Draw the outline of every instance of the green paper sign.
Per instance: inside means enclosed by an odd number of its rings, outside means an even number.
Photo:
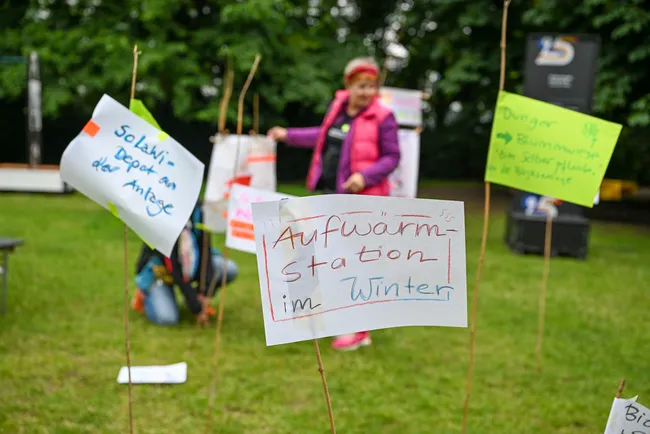
[[[555,198],[591,208],[600,186],[622,128],[620,125],[547,103],[507,92],[501,91],[498,97],[492,129],[485,176],[485,181]]]
[[[158,124],[153,116],[144,105],[143,102],[137,99],[131,99],[130,101],[129,108],[132,112],[146,121],[151,125],[158,129],[162,131],[162,128]]]

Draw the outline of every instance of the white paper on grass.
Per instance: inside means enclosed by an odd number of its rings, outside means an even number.
[[[440,326],[467,327],[464,209],[463,202],[350,195],[327,195],[252,204],[262,303],[267,346],[376,329],[405,326]]]
[[[230,135],[224,136],[218,134],[215,138],[208,174],[204,202],[204,222],[209,229],[215,232],[225,232],[229,194],[232,185],[237,183],[268,191],[276,191],[276,142],[262,135]]]
[[[87,126],[68,146],[61,157],[60,169],[61,179],[109,211],[112,203],[120,218],[146,242],[165,255],[169,255],[178,237],[194,208],[201,188],[204,166],[198,159],[171,137],[155,128],[109,96],[104,94],[95,108],[91,121],[97,132]]]
[[[138,384],[178,384],[185,383],[187,379],[187,365],[184,361],[180,363],[163,366],[131,366],[131,383]],[[118,384],[128,384],[129,380],[128,375],[128,366],[122,366],[119,372],[117,380]]]
[[[393,171],[389,177],[390,187],[390,196],[397,197],[406,197],[415,198],[417,195],[417,191],[419,171],[420,151],[420,135],[416,130],[403,129],[398,130],[400,154],[401,154],[399,166]]]
[[[228,209],[228,230],[226,236],[226,246],[233,249],[255,254],[256,248],[254,233],[254,224],[251,206],[252,203],[271,201],[276,201],[286,198],[291,198],[294,196],[259,189],[236,184],[231,188]]]
[[[418,90],[414,90],[386,87],[380,88],[380,100],[382,104],[391,109],[399,125],[406,126],[417,127],[422,125],[422,92]]]

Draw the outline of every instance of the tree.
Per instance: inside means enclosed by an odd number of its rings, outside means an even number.
[[[53,129],[64,119],[78,131],[74,115],[86,118],[104,91],[124,102],[128,101],[133,46],[136,42],[142,51],[138,73],[138,95],[165,123],[184,122],[187,141],[204,141],[208,130],[214,133],[219,107],[219,98],[228,56],[232,58],[236,77],[234,95],[227,118],[232,130],[236,119],[236,97],[256,54],[262,54],[262,62],[250,93],[260,93],[262,125],[310,125],[319,121],[335,89],[342,85],[342,70],[349,57],[372,53],[383,63],[387,44],[397,40],[409,50],[408,61],[388,75],[387,85],[428,90],[432,94],[425,116],[427,128],[423,136],[422,175],[442,177],[482,177],[499,77],[502,0],[396,0],[392,1],[344,0],[75,0],[44,2],[38,0],[6,0],[0,8],[0,26],[3,30],[0,53],[22,56],[35,49],[41,54],[44,83],[44,114]],[[650,182],[650,151],[645,150],[650,130],[650,83],[644,78],[650,64],[650,46],[647,41],[650,13],[647,0],[612,1],[608,0],[514,0],[509,10],[506,90],[521,92],[526,33],[536,31],[599,33],[603,42],[595,97],[594,116],[626,124],[607,175]],[[24,65],[0,67],[0,100],[19,101],[24,94]],[[294,153],[280,158],[281,175],[294,169]],[[251,99],[249,95],[245,123],[250,127]]]

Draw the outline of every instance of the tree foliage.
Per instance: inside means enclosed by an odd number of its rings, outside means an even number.
[[[40,54],[45,85],[44,114],[49,119],[59,119],[67,113],[89,113],[104,91],[125,102],[128,98],[132,64],[132,46],[137,43],[141,51],[137,93],[152,110],[170,108],[175,119],[216,125],[227,58],[231,57],[235,72],[235,90],[228,117],[231,130],[236,118],[236,98],[256,54],[263,56],[251,93],[260,93],[262,127],[278,124],[306,125],[318,121],[335,89],[341,85],[341,72],[349,57],[370,53],[383,62],[387,44],[393,36],[409,51],[408,59],[388,74],[388,86],[427,89],[432,95],[426,113],[427,128],[423,141],[423,175],[477,177],[483,171],[490,127],[489,116],[495,102],[499,76],[502,0],[163,0],[5,0],[0,8],[0,55],[25,55],[34,49]],[[506,90],[521,92],[526,33],[537,31],[600,34],[602,42],[594,103],[594,115],[627,125],[610,166],[610,175],[650,181],[650,152],[646,151],[650,124],[650,82],[645,78],[650,67],[650,2],[646,0],[513,0],[509,10]],[[24,96],[24,65],[1,65],[0,70],[0,101],[17,101]],[[250,126],[251,98],[247,99],[247,122]]]

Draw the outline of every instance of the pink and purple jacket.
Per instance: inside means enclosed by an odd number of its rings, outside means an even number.
[[[343,142],[337,176],[337,194],[347,193],[342,186],[353,173],[360,172],[364,177],[367,186],[360,194],[369,195],[388,196],[390,188],[388,177],[398,166],[400,159],[398,136],[398,125],[393,113],[376,99],[353,118],[347,135]],[[313,155],[307,179],[308,190],[314,191],[322,174],[322,154],[325,144],[327,132],[336,119],[343,116],[344,106],[348,99],[348,92],[340,89],[336,95],[320,127],[292,128],[287,129],[287,144],[298,147],[314,149]]]

